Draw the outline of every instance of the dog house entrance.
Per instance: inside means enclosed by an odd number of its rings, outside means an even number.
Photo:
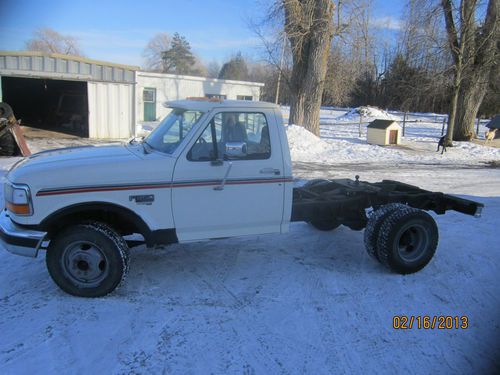
[[[398,132],[398,130],[390,130],[389,133],[389,144],[397,144]]]

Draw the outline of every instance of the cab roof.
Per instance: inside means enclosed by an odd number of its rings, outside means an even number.
[[[170,108],[178,108],[196,110],[207,112],[217,108],[249,108],[247,109],[256,108],[260,108],[279,109],[279,106],[273,103],[257,101],[235,100],[200,98],[187,98],[189,99],[164,102],[163,106]]]

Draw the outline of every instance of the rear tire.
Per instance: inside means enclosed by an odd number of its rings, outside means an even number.
[[[46,255],[46,264],[50,275],[56,284],[64,291],[72,295],[82,297],[99,297],[107,295],[117,288],[124,280],[128,272],[129,266],[129,250],[125,240],[110,227],[105,224],[97,222],[73,225],[66,229],[51,242]]]
[[[402,274],[408,274],[417,272],[426,266],[430,261],[434,255],[438,244],[438,229],[435,221],[427,212],[409,207],[398,209],[389,214],[383,222],[380,228],[377,243],[377,250],[379,260],[393,271]]]
[[[399,203],[390,203],[380,207],[372,212],[368,219],[365,229],[364,234],[364,241],[367,253],[373,258],[380,262],[378,257],[377,250],[377,241],[381,226],[386,217],[390,214],[395,210],[404,208],[409,206]]]

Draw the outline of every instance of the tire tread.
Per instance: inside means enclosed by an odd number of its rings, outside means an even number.
[[[405,208],[395,210],[387,216],[381,225],[377,241],[377,252],[380,262],[393,271],[402,274],[407,274],[416,272],[425,267],[432,258],[436,250],[438,243],[438,233],[437,226],[433,218],[427,213],[427,212],[407,206]],[[391,252],[392,248],[391,242],[394,230],[400,223],[410,219],[413,216],[420,216],[433,225],[434,236],[429,237],[431,242],[429,246],[430,251],[427,255],[428,260],[418,265],[410,267],[399,264],[394,260]]]
[[[48,270],[50,275],[54,281],[61,289],[70,294],[83,297],[92,298],[101,297],[106,295],[121,287],[125,281],[129,271],[129,249],[125,240],[109,225],[101,222],[93,221],[89,222],[84,222],[67,228],[62,232],[56,238],[52,240],[47,251],[46,260]],[[120,280],[115,284],[105,290],[98,290],[93,293],[77,293],[74,288],[65,286],[65,279],[59,280],[61,277],[53,265],[59,260],[54,258],[54,252],[61,240],[75,232],[82,229],[97,232],[113,243],[117,253],[121,269],[120,276]]]
[[[385,218],[392,213],[395,209],[402,209],[409,206],[401,203],[390,203],[380,207],[372,212],[369,217],[364,233],[364,242],[367,253],[373,258],[380,262],[377,250],[377,241],[381,226]]]

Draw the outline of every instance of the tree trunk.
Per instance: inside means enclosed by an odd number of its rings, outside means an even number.
[[[446,147],[450,147],[453,146],[452,142],[454,134],[454,129],[456,121],[456,116],[458,101],[459,94],[460,90],[459,91],[459,86],[455,83],[453,88],[451,101],[450,104],[450,108],[448,116],[448,121],[446,134],[445,143]],[[457,80],[455,77],[455,81]]]
[[[328,58],[330,51],[331,42],[333,35],[333,31],[331,18],[327,21],[330,25],[330,32],[327,25],[316,25],[309,47],[308,66],[308,70],[304,82],[304,89],[307,94],[306,96],[304,110],[304,123],[306,128],[317,136],[320,136],[320,110],[326,75]],[[317,9],[317,18],[321,17],[323,9]],[[330,10],[333,13],[333,5]]]
[[[303,47],[302,51],[298,51],[293,55],[294,63],[290,79],[290,90],[291,92],[290,105],[289,124],[304,125],[304,117],[305,111],[304,107],[305,103],[305,94],[303,84],[303,78],[306,74],[307,68],[306,61],[307,63],[307,54],[308,48]]]
[[[289,125],[293,124],[302,125],[304,124],[304,117],[305,111],[304,107],[305,101],[305,95],[301,92],[297,92],[290,96],[290,104]]]
[[[453,145],[452,140],[454,139],[455,127],[456,123],[459,98],[462,82],[462,53],[456,57],[454,78],[453,83],[452,94],[449,111],[448,118],[448,122],[445,141],[445,147],[452,147]]]
[[[462,83],[458,99],[455,123],[453,135],[453,139],[457,141],[470,141],[475,135],[474,124],[479,109],[487,90],[487,77],[475,78],[467,80]]]
[[[489,0],[483,25],[478,25],[476,16],[477,0],[460,0],[458,24],[454,20],[453,4],[452,0],[441,0],[445,21],[449,47],[454,63],[455,77],[450,107],[449,118],[446,140],[446,144],[450,145],[451,139],[459,141],[469,141],[474,135],[474,121],[487,89],[488,79],[495,66],[499,53],[499,15],[498,15],[500,0]]]
[[[292,48],[293,67],[290,81],[291,101],[289,124],[303,125],[307,129],[319,137],[320,133],[319,123],[321,102],[327,67],[327,63],[333,32],[333,2],[329,0],[310,0],[306,1],[296,0],[282,0],[285,12],[285,29]]]

